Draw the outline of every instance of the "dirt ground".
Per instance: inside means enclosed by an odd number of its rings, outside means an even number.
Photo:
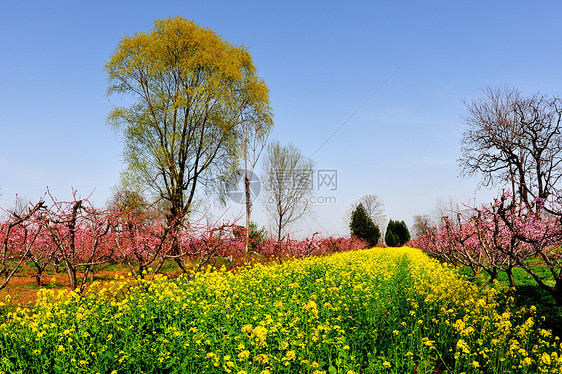
[[[20,305],[24,307],[33,305],[37,299],[37,293],[41,288],[62,289],[70,289],[68,278],[63,266],[60,267],[58,273],[50,264],[44,271],[42,281],[42,287],[37,287],[34,270],[29,266],[25,266],[19,269],[15,276],[11,278],[8,284],[5,288],[0,290],[0,302],[4,302],[7,295],[10,295],[11,299],[13,305]],[[125,264],[108,264],[96,269],[94,275],[94,280],[99,281],[110,281],[118,277],[123,276],[127,277],[131,273],[131,269]],[[234,261],[226,262],[220,259],[214,259],[210,264],[218,268],[225,265],[228,270],[234,271],[239,266],[245,263],[268,263],[281,261],[280,259],[270,260],[264,258],[260,256],[256,255],[256,257],[248,258],[239,258]],[[160,273],[164,274],[171,278],[174,278],[184,273],[174,262],[168,262],[161,268]],[[78,272],[78,282],[80,283],[84,273]],[[5,278],[0,276],[0,285]],[[192,264],[187,266],[192,268],[196,265]],[[85,284],[87,288],[91,281]]]
[[[28,271],[20,271],[17,275],[13,276],[6,287],[0,291],[0,301],[4,302],[7,295],[10,295],[13,305],[19,305],[23,307],[31,306],[37,299],[37,293],[40,288],[63,289],[70,289],[68,278],[65,272],[56,273],[51,271],[43,276],[41,288],[36,285],[36,280],[32,273]],[[104,269],[95,272],[94,280],[101,281],[108,281],[112,280],[117,276],[127,276],[131,271],[127,268],[119,269]],[[178,276],[180,272],[176,271],[168,271],[164,272],[167,276],[174,277]],[[83,273],[78,273],[79,283],[82,278]],[[87,287],[91,282],[88,282],[85,287]],[[4,280],[1,278],[0,283]]]

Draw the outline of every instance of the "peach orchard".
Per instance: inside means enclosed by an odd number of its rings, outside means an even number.
[[[6,217],[0,224],[0,273],[6,276],[0,288],[4,288],[15,273],[23,266],[31,267],[35,274],[37,286],[41,285],[43,273],[48,266],[64,267],[71,287],[83,289],[97,267],[109,263],[118,263],[128,267],[134,276],[141,277],[150,266],[158,273],[166,261],[174,261],[184,273],[191,269],[200,269],[216,258],[221,258],[231,263],[250,255],[281,258],[290,257],[298,258],[366,247],[365,242],[347,237],[322,237],[317,235],[301,240],[289,239],[279,242],[262,237],[253,236],[249,253],[245,251],[245,228],[229,221],[211,221],[204,217],[188,223],[177,224],[158,217],[153,213],[115,207],[103,209],[96,208],[86,199],[78,199],[75,194],[71,201],[60,201],[51,195],[49,205],[44,201],[30,205],[21,212],[5,212]]]

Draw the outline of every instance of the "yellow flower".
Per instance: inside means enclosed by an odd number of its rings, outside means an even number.
[[[241,360],[245,360],[245,359],[249,358],[250,354],[251,353],[247,350],[245,350],[243,351],[238,354],[238,358]]]
[[[252,332],[259,344],[264,345],[266,345],[266,342],[265,342],[267,335],[268,330],[263,326],[260,325],[255,328],[254,328]]]
[[[265,364],[269,362],[267,355],[263,354],[258,354],[258,355],[254,357],[254,360],[260,363],[261,363]]]
[[[302,309],[305,311],[311,312],[316,318],[318,315],[318,311],[316,302],[314,300],[310,300],[307,304],[304,305]]]
[[[462,339],[459,339],[456,346],[457,348],[457,350],[459,350],[466,354],[470,353],[470,351],[469,347],[466,342]]]
[[[391,363],[387,361],[384,361],[383,363],[383,367],[388,368],[392,367],[391,366]]]
[[[545,352],[544,351],[541,357],[541,362],[546,365],[550,365],[551,363],[551,358],[549,354]]]
[[[421,342],[426,346],[431,347],[432,347],[435,342],[436,341],[430,340],[428,339],[430,338],[424,337]]]

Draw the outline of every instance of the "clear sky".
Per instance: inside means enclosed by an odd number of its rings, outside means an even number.
[[[466,111],[462,100],[480,98],[482,87],[509,84],[528,94],[539,92],[562,97],[562,3],[554,1],[399,1],[74,1],[0,1],[0,207],[13,205],[16,193],[35,202],[48,188],[57,198],[69,199],[72,186],[84,197],[93,192],[91,201],[103,206],[120,178],[122,144],[104,122],[113,102],[105,96],[107,84],[104,66],[123,35],[152,30],[153,20],[180,15],[213,30],[230,42],[248,47],[269,89],[276,124],[271,137],[285,144],[291,142],[315,160],[318,169],[337,170],[337,188],[317,190],[317,202],[308,224],[294,228],[302,233],[315,232],[348,233],[343,218],[351,203],[366,194],[377,194],[384,202],[387,217],[411,224],[413,215],[431,212],[439,198],[465,202],[475,196],[483,202],[495,195],[492,191],[476,191],[477,179],[458,179],[459,141],[465,127],[461,117]],[[255,204],[255,219],[264,226],[267,222],[261,204]],[[231,204],[229,214],[240,212],[242,206]]]

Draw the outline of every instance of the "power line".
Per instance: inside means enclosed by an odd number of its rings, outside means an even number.
[[[319,150],[349,122],[380,90],[400,71],[411,58],[410,55],[398,68],[393,71],[390,75],[383,83],[379,85],[375,91],[359,106],[356,109],[332,134],[326,138],[324,142],[313,152],[311,156],[314,156]]]

